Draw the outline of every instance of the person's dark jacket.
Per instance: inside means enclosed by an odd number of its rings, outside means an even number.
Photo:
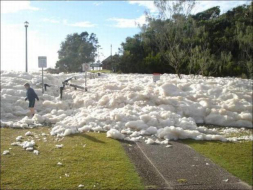
[[[36,100],[35,99],[35,97],[38,101],[39,99],[37,95],[33,89],[32,88],[28,88],[26,94],[26,99],[25,100],[29,99],[27,100],[32,101]]]

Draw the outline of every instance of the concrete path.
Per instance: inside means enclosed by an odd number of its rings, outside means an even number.
[[[123,146],[132,161],[135,165],[137,170],[144,181],[144,183],[148,189],[213,189],[211,190],[220,189],[252,189],[252,187],[243,182],[222,168],[218,166],[208,159],[198,153],[189,146],[179,142],[171,142],[172,147],[168,148],[163,145],[147,145],[143,142],[128,144],[130,143],[122,142]]]

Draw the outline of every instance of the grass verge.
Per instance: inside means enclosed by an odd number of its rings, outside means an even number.
[[[110,70],[91,70],[88,72],[95,73],[112,73],[112,71]]]
[[[28,129],[33,133],[37,134],[40,138],[27,137],[23,134],[29,130],[19,129],[15,129],[1,128],[1,189],[77,189],[80,184],[84,185],[83,189],[145,189],[133,165],[128,158],[119,142],[115,140],[106,137],[104,133],[94,133],[80,134],[66,137],[60,141],[49,135],[50,128],[46,128]],[[21,134],[27,140],[35,139],[36,145],[36,149],[40,151],[39,156],[24,150],[19,146],[11,146],[10,144],[16,141],[15,138]],[[10,149],[10,155],[2,155],[2,151]],[[56,144],[64,144],[63,148],[60,149],[55,147]],[[43,133],[48,134],[46,137],[40,135]],[[58,161],[62,163],[62,166],[57,165]]]
[[[184,142],[203,155],[211,159],[211,160],[242,180],[248,183],[248,184],[252,185],[252,142],[248,141],[236,142],[226,142],[202,141],[187,140],[189,139],[182,141]]]

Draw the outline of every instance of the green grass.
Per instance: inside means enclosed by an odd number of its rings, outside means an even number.
[[[112,73],[112,71],[110,70],[91,70],[88,72],[97,73]]]
[[[242,180],[246,182],[251,185],[252,185],[252,142],[247,141],[237,142],[220,142],[200,141],[188,140],[184,140],[183,142],[189,145],[198,152],[207,157],[211,159],[211,160]]]
[[[19,134],[26,138],[24,140],[31,139],[23,135],[29,130],[19,129],[13,129],[1,128],[1,151],[11,148],[10,155],[1,155],[1,189],[77,189],[79,184],[84,184],[83,189],[145,189],[133,165],[128,158],[119,142],[115,140],[106,137],[104,133],[93,133],[81,134],[65,137],[62,141],[57,142],[55,137],[47,136],[47,142],[43,142],[43,137],[39,136],[40,140],[34,138],[38,149],[40,153],[38,156],[30,152],[24,150],[20,147],[10,145]],[[49,134],[50,128],[31,129],[30,131],[39,135],[44,132]],[[59,149],[54,146],[57,144],[64,144],[63,148]],[[57,162],[62,162],[64,166],[58,166]],[[69,178],[64,175],[69,173]],[[82,146],[86,143],[86,147]]]

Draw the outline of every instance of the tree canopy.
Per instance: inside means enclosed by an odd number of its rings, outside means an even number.
[[[161,0],[156,2],[161,16],[155,18],[147,16],[148,24],[141,27],[141,32],[131,37],[127,37],[125,41],[121,44],[120,55],[115,64],[118,71],[128,73],[152,73],[156,72],[165,73],[171,73],[182,74],[201,74],[205,76],[246,76],[252,79],[252,54],[253,50],[252,39],[253,35],[252,18],[252,7],[253,3],[236,7],[220,16],[220,7],[214,7],[194,15],[187,14],[183,14],[182,8],[187,1],[180,1],[181,4],[173,7],[166,3],[170,1]]]
[[[61,43],[61,46],[59,51],[58,52],[59,61],[57,61],[56,66],[57,69],[62,72],[80,72],[82,63],[84,63],[93,62],[97,54],[96,55],[98,44],[98,39],[97,39],[95,34],[94,33],[88,34],[88,32],[82,32],[81,34],[75,33],[67,36],[64,42]]]

